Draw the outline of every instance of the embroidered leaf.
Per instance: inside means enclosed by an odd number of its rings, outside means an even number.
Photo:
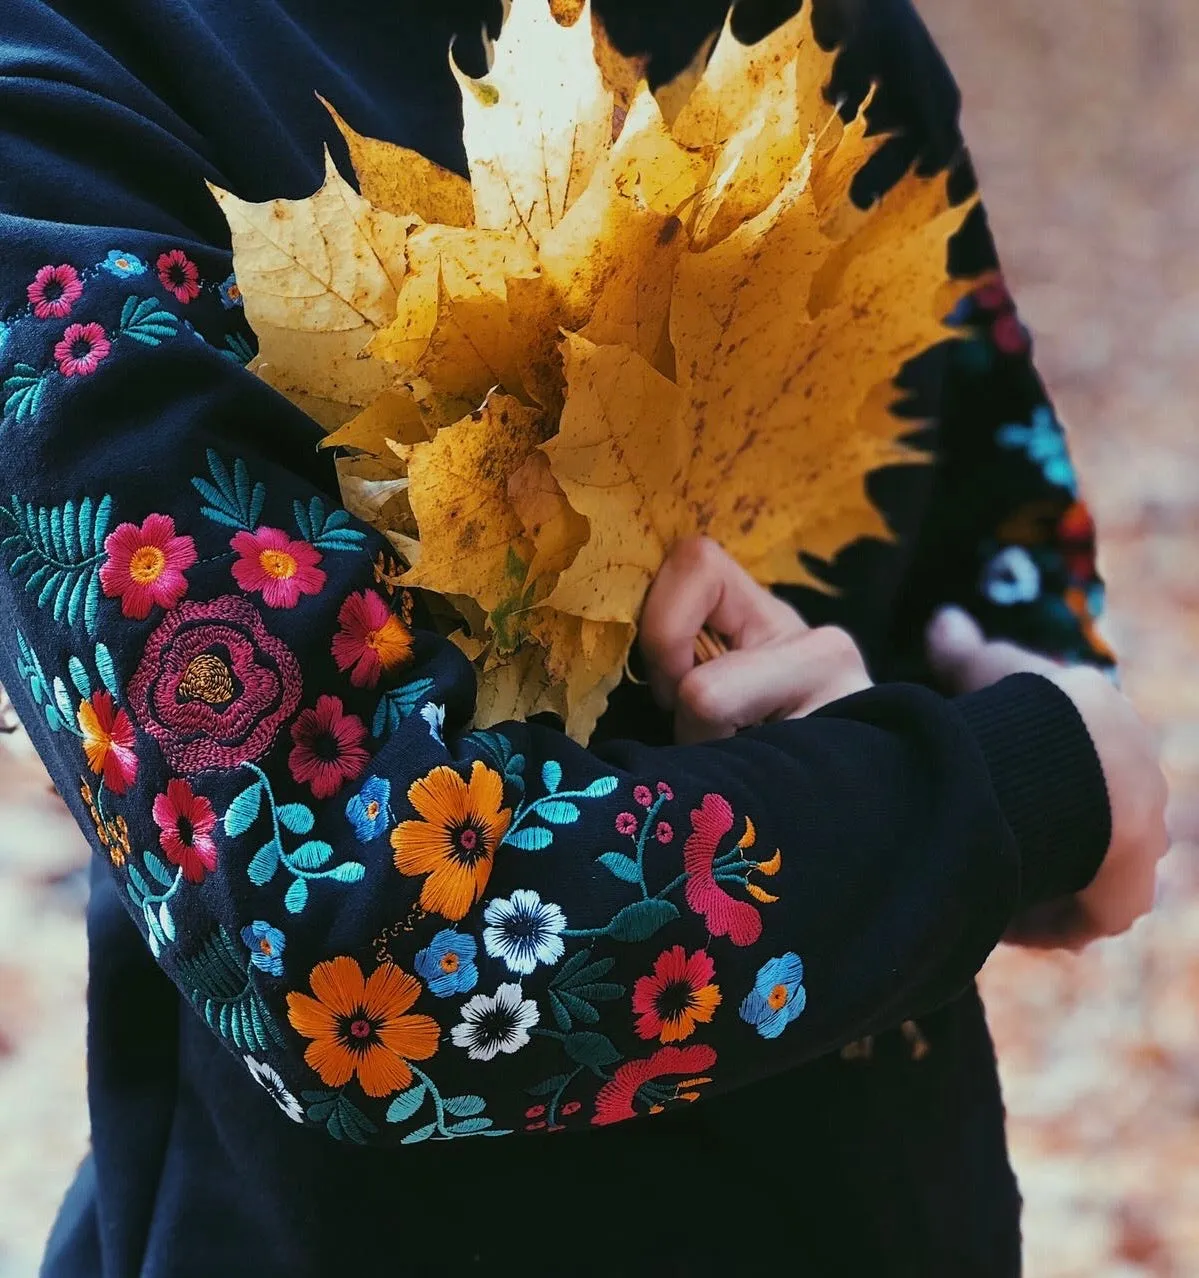
[[[350,516],[345,510],[337,509],[327,514],[323,502],[319,496],[313,496],[307,507],[297,499],[293,504],[293,513],[302,537],[324,552],[360,550],[366,543],[366,534],[349,526]]]
[[[206,503],[201,513],[214,522],[239,530],[256,531],[266,495],[264,486],[260,483],[251,483],[246,463],[240,459],[235,460],[232,476],[219,454],[210,448],[206,455],[211,479],[195,476],[191,483]]]
[[[604,930],[605,934],[615,940],[630,943],[637,943],[648,939],[680,915],[678,909],[669,901],[649,899],[633,903],[620,911]]]
[[[153,853],[146,850],[143,854],[143,860],[148,871],[158,883],[167,888],[172,887],[175,881],[175,877],[164,863]],[[130,869],[131,874],[133,870],[132,863]]]
[[[394,1098],[387,1111],[386,1120],[390,1123],[401,1123],[414,1116],[423,1103],[426,1093],[426,1086],[422,1083],[417,1083]]]
[[[539,816],[549,824],[560,825],[574,824],[580,817],[580,810],[575,804],[561,800],[557,800],[552,802],[539,804],[537,810]]]
[[[311,810],[303,804],[288,804],[278,808],[276,814],[281,825],[291,833],[302,836],[310,832],[315,824],[315,817]]]
[[[563,984],[590,960],[592,950],[588,948],[574,953],[559,967],[551,983],[554,988]]]
[[[365,875],[365,866],[357,862],[345,862],[326,872],[322,877],[344,883],[355,883],[361,881]]]
[[[615,776],[601,777],[589,785],[582,793],[582,797],[587,798],[605,797],[611,794],[617,789],[618,780]]]
[[[262,784],[256,781],[232,800],[225,814],[224,827],[226,835],[231,838],[237,838],[245,834],[252,826],[259,815],[262,799]]]
[[[563,1032],[568,1032],[574,1027],[569,1011],[553,989],[549,993],[550,1008],[559,1029]]]
[[[542,773],[543,784],[548,792],[552,794],[557,792],[562,780],[562,769],[560,764],[553,760],[548,760],[543,764]]]
[[[130,879],[129,890],[132,898],[136,904],[141,905],[141,899],[151,894],[148,884],[137,868],[132,862],[128,862],[127,867]]]
[[[119,333],[147,346],[158,346],[165,340],[175,336],[178,330],[179,320],[174,314],[160,307],[155,299],[150,298],[140,299],[136,296],[129,296],[122,309]]]
[[[44,711],[47,723],[51,731],[56,732],[61,731],[66,726],[56,709],[50,704],[46,704]]]
[[[470,1118],[480,1114],[486,1109],[486,1103],[484,1099],[476,1095],[464,1095],[443,1099],[443,1107],[446,1112],[457,1118]]]
[[[620,1053],[606,1036],[598,1033],[585,1031],[568,1035],[562,1043],[568,1055],[578,1064],[590,1069],[602,1078],[603,1067],[610,1065],[621,1059]]]
[[[370,1136],[377,1132],[377,1128],[350,1102],[343,1095],[339,1095],[336,1104],[327,1124],[327,1130],[336,1139],[345,1139],[356,1144],[365,1144]]]
[[[30,365],[18,362],[13,374],[0,385],[0,391],[4,396],[4,404],[0,419],[12,415],[17,423],[33,420],[40,411],[52,370],[41,371]]]
[[[420,679],[388,692],[380,700],[372,722],[372,735],[379,739],[386,732],[395,730],[402,720],[410,716],[427,701],[435,686],[432,679]]]
[[[72,681],[82,698],[89,699],[92,694],[92,685],[86,670],[77,657],[73,656],[68,661],[68,668]]]
[[[147,924],[147,943],[155,959],[160,958],[162,944],[157,924],[152,915],[145,915]]]
[[[627,883],[634,884],[641,884],[641,872],[635,860],[624,854],[616,852],[609,852],[598,858],[598,862],[603,865],[616,877]]]
[[[326,841],[310,841],[302,844],[289,854],[288,862],[305,870],[315,870],[320,868],[328,862],[333,856],[333,849]]]
[[[168,902],[164,901],[160,905],[158,917],[163,934],[168,941],[174,942],[176,938],[176,931],[172,913]]]
[[[464,1136],[478,1134],[493,1126],[493,1120],[485,1117],[475,1117],[446,1126],[445,1131],[450,1134],[457,1136]]]
[[[570,1082],[570,1076],[563,1074],[551,1077],[539,1083],[525,1089],[527,1095],[535,1097],[549,1096],[558,1092]]]
[[[293,914],[300,914],[307,905],[309,897],[309,890],[307,881],[302,878],[296,878],[288,889],[284,901],[286,909]]]
[[[193,1002],[210,1027],[243,1051],[266,1052],[283,1045],[284,1040],[272,1014],[263,1002],[252,980],[253,968],[227,932],[222,928],[211,934],[197,952],[177,959],[177,974],[181,985],[189,991]]]
[[[553,987],[573,990],[577,993],[582,993],[584,988],[590,986],[608,973],[615,964],[615,959],[605,958],[581,967],[576,964],[568,973],[565,965],[560,969],[557,977],[552,983]],[[585,951],[583,957],[588,957],[591,951]],[[620,986],[612,986],[616,990],[620,990]],[[584,994],[585,998],[593,996]]]
[[[423,1142],[431,1137],[435,1132],[437,1128],[437,1123],[431,1123],[405,1135],[401,1140],[401,1144],[405,1145],[409,1145]]]
[[[587,1024],[595,1024],[599,1019],[599,1013],[593,1006],[584,999],[566,990],[560,990],[556,995],[575,1018]]]
[[[533,852],[543,850],[551,845],[553,841],[553,833],[544,827],[529,826],[508,834],[503,841],[505,845],[514,847],[520,850]]]
[[[271,881],[280,864],[280,851],[278,843],[272,840],[256,851],[247,869],[248,878],[256,887],[262,887]]]

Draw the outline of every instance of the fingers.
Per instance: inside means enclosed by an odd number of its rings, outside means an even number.
[[[677,694],[675,735],[681,745],[729,738],[741,729],[758,723],[798,717],[871,686],[856,646],[846,633],[831,627],[790,636],[765,647],[733,651],[692,669],[681,679]]]
[[[687,538],[674,545],[649,591],[640,624],[640,643],[649,668],[651,688],[660,705],[673,709],[680,680],[693,668],[695,639],[706,626],[728,639],[733,648],[759,647],[807,630],[797,613],[759,584],[716,543],[706,538]]]
[[[945,688],[953,694],[972,692],[991,685],[1012,674],[1020,673],[1055,674],[1061,668],[1047,659],[1008,642],[988,640],[976,621],[962,609],[951,607],[940,611],[926,630],[926,651],[932,669]]]

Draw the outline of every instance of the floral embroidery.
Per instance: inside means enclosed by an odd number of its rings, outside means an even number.
[[[385,832],[392,819],[390,805],[391,783],[385,778],[373,776],[366,781],[359,792],[348,801],[346,808],[346,815],[360,843],[366,844],[373,841]]]
[[[413,651],[413,641],[411,632],[377,592],[368,590],[349,595],[338,613],[339,631],[332,640],[332,655],[339,670],[350,673],[350,683],[357,688],[375,688],[384,673],[388,673],[410,661]]]
[[[402,822],[391,835],[395,866],[405,876],[427,875],[420,894],[421,908],[456,922],[463,918],[483,892],[491,873],[493,856],[510,825],[512,812],[504,806],[503,780],[499,774],[476,759],[468,783],[451,767],[439,766],[409,787],[408,800],[421,819]]]
[[[980,586],[981,591],[991,602],[1000,606],[1009,606],[1034,602],[1041,592],[1041,575],[1036,563],[1026,549],[1018,546],[1009,546],[989,561],[985,568]]]
[[[102,362],[111,352],[111,344],[102,326],[94,322],[86,324],[72,324],[65,331],[63,336],[54,347],[53,356],[59,371],[65,377],[88,376],[94,373]]]
[[[1047,482],[1072,494],[1077,494],[1077,480],[1064,433],[1051,407],[1043,403],[1033,411],[1029,425],[1015,424],[1003,426],[995,436],[999,447],[1021,452],[1040,468]]]
[[[711,1021],[721,1001],[719,987],[712,981],[716,969],[709,955],[700,949],[688,957],[683,946],[677,945],[657,956],[652,976],[641,977],[634,986],[632,1008],[638,1017],[635,1027],[638,1036],[644,1039],[658,1038],[663,1044],[682,1041],[691,1036],[699,1024]]]
[[[134,859],[129,862],[126,890],[134,905],[141,913],[147,929],[147,942],[154,957],[158,958],[166,945],[174,943],[176,939],[176,928],[171,903],[180,890],[184,879],[184,870],[180,867],[172,874],[167,865],[151,852],[143,851],[140,858],[140,866]]]
[[[412,1071],[418,1082],[393,1099],[387,1112],[387,1122],[394,1124],[410,1120],[423,1110],[427,1113],[426,1100],[433,1105],[434,1121],[411,1131],[402,1138],[401,1144],[409,1145],[429,1140],[446,1140],[477,1136],[493,1137],[511,1135],[509,1131],[494,1128],[492,1119],[485,1117],[486,1101],[475,1094],[443,1097],[433,1080],[415,1065]]]
[[[239,557],[232,567],[232,573],[239,586],[248,593],[259,593],[269,608],[294,608],[304,595],[318,595],[325,586],[326,573],[318,567],[323,556],[312,545],[292,539],[285,531],[262,526],[253,533],[244,531],[237,533],[230,544]]]
[[[803,963],[797,954],[789,952],[763,964],[756,976],[753,990],[743,1000],[740,1007],[740,1015],[743,1020],[754,1026],[763,1038],[774,1039],[780,1036],[785,1028],[802,1013],[806,1005],[806,991],[802,983],[804,972]]]
[[[303,1123],[304,1113],[302,1106],[287,1088],[281,1076],[269,1065],[255,1061],[252,1057],[246,1055],[243,1059],[252,1077],[267,1093],[285,1115],[295,1123]]]
[[[535,1001],[524,998],[520,984],[501,984],[493,996],[477,994],[461,1008],[462,1022],[452,1028],[451,1037],[455,1046],[465,1049],[471,1059],[482,1062],[491,1061],[498,1054],[514,1054],[530,1042],[529,1030],[538,1024],[539,1012]]]
[[[301,678],[297,660],[283,642],[267,633],[258,611],[243,597],[227,596],[204,602],[185,602],[171,612],[151,635],[129,686],[129,701],[139,726],[157,741],[174,770],[189,776],[208,770],[228,770],[260,757],[269,749],[283,723],[294,713],[300,702]]]
[[[180,955],[176,961],[176,973],[180,986],[189,992],[193,1004],[211,1030],[243,1052],[267,1052],[284,1046],[283,1034],[258,990],[254,975],[257,969],[223,928],[217,928],[195,951]],[[155,950],[154,935],[151,931],[151,948]]]
[[[27,288],[27,296],[37,320],[63,319],[69,316],[75,304],[83,294],[83,285],[78,272],[74,267],[65,264],[56,266],[47,265],[39,269],[33,281]]]
[[[99,265],[100,269],[118,278],[132,278],[146,274],[147,266],[135,255],[117,250],[112,250]]]
[[[714,937],[728,936],[733,944],[742,947],[754,944],[762,932],[761,916],[754,907],[731,896],[722,884],[740,882],[756,898],[765,902],[777,900],[749,881],[747,876],[755,870],[768,875],[778,872],[774,860],[762,863],[750,861],[744,854],[754,844],[756,836],[752,823],[747,818],[745,835],[731,851],[718,857],[717,853],[721,840],[731,831],[734,821],[733,809],[722,796],[711,794],[705,796],[700,807],[691,812],[692,831],[684,843],[684,863],[688,876],[685,894],[688,905],[705,920]]]
[[[424,706],[419,713],[428,726],[432,739],[439,744],[444,744],[443,737],[446,713],[445,705],[429,703]]]
[[[309,785],[314,797],[319,800],[331,798],[348,782],[359,778],[369,765],[370,757],[363,745],[367,735],[365,726],[359,718],[345,712],[342,700],[326,695],[320,697],[314,707],[303,711],[290,730],[294,745],[288,757],[289,768],[295,782]]]
[[[244,308],[244,300],[234,275],[230,274],[219,286],[219,292],[222,305],[227,309]]]
[[[118,869],[126,864],[131,852],[130,835],[125,817],[119,815],[111,819],[107,818],[102,810],[100,795],[94,792],[85,779],[80,785],[80,795],[87,808],[101,844],[108,853],[111,863]]]
[[[437,1052],[441,1027],[429,1016],[407,1014],[420,995],[420,982],[390,963],[379,966],[365,979],[358,962],[346,955],[316,965],[309,978],[313,996],[294,992],[287,995],[289,1021],[300,1036],[310,1039],[304,1059],[328,1086],[341,1087],[355,1077],[366,1095],[378,1098],[409,1088],[414,1077],[408,1061],[429,1059]]]
[[[493,899],[484,910],[484,944],[490,956],[502,959],[511,972],[526,976],[532,974],[539,964],[553,966],[563,957],[565,949],[561,936],[568,922],[559,905],[542,901],[537,892],[520,888],[508,899]]]
[[[153,819],[160,831],[159,840],[167,861],[182,868],[186,880],[191,883],[202,883],[206,874],[216,869],[217,849],[212,834],[217,822],[214,810],[208,799],[195,793],[187,781],[172,778],[164,792],[155,798],[152,808]]]
[[[665,1046],[646,1059],[628,1061],[617,1069],[613,1078],[599,1090],[591,1123],[598,1125],[607,1125],[635,1117],[638,1105],[645,1106],[648,1113],[660,1113],[667,1103],[678,1100],[692,1101],[699,1098],[697,1088],[711,1081],[709,1077],[686,1077],[672,1087],[656,1081],[664,1077],[701,1075],[716,1064],[716,1051],[707,1045],[697,1044],[686,1047]]]
[[[476,964],[477,944],[473,936],[444,928],[435,935],[429,945],[418,952],[415,961],[415,969],[435,997],[442,998],[469,993],[477,985],[478,973]]]
[[[168,515],[150,514],[140,526],[130,523],[123,523],[104,540],[104,548],[108,557],[100,569],[100,580],[105,596],[120,599],[124,616],[134,620],[145,620],[156,605],[169,610],[177,605],[187,593],[188,586],[184,573],[197,562],[197,553],[192,537],[176,535],[175,521]]]
[[[112,695],[106,691],[97,691],[80,705],[77,716],[85,756],[93,773],[102,776],[105,786],[116,795],[124,795],[134,783],[138,769],[133,727],[125,711],[116,707]]]
[[[249,950],[252,964],[260,971],[276,977],[283,976],[283,954],[286,947],[286,939],[283,932],[264,921],[258,920],[246,926],[241,933],[242,940]]]
[[[155,265],[160,283],[180,304],[187,305],[200,295],[200,274],[198,266],[180,249],[174,249],[160,255]]]

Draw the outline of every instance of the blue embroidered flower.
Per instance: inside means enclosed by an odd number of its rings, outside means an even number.
[[[1041,572],[1028,551],[1018,546],[1009,546],[991,559],[984,570],[980,588],[984,596],[994,604],[1005,607],[1034,602],[1039,597],[1041,589]]]
[[[785,1028],[801,1014],[806,1004],[806,992],[802,982],[804,969],[800,957],[792,951],[764,963],[756,975],[754,989],[743,1000],[739,1009],[741,1018],[754,1026],[762,1037],[772,1039],[779,1037]]]
[[[1021,451],[1033,462],[1039,466],[1047,482],[1072,494],[1077,493],[1077,478],[1070,458],[1064,433],[1049,405],[1042,405],[1034,411],[1029,425],[1012,424],[1002,427],[995,438],[1001,447]]]
[[[280,930],[263,921],[257,920],[242,929],[241,938],[249,950],[252,964],[260,970],[276,977],[283,976],[283,965],[282,956],[286,946],[286,938]]]
[[[387,779],[373,775],[367,780],[358,793],[349,800],[346,806],[346,816],[353,827],[357,838],[363,844],[369,843],[384,833],[391,819],[389,805],[391,786]]]
[[[100,265],[101,269],[118,278],[131,278],[144,274],[147,269],[146,265],[135,255],[117,250],[112,250]]]
[[[219,291],[222,304],[225,308],[230,310],[244,307],[244,300],[239,286],[234,275],[230,275],[219,287]]]
[[[484,913],[484,920],[488,925],[484,932],[484,943],[488,954],[504,961],[510,971],[523,975],[530,975],[539,964],[553,965],[563,957],[565,947],[560,935],[566,929],[567,921],[559,905],[542,901],[536,890],[517,889],[509,899],[496,898],[489,903]]]
[[[469,993],[478,982],[478,972],[475,960],[477,953],[477,943],[472,936],[449,929],[444,929],[435,935],[429,945],[417,953],[415,961],[416,972],[426,983],[431,993],[440,998]]]

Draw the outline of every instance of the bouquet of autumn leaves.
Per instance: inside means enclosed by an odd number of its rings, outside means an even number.
[[[331,431],[346,506],[387,534],[400,560],[398,582],[430,593],[448,632],[478,668],[477,727],[550,709],[584,742],[623,673],[646,592],[673,540],[697,532],[716,539],[764,584],[812,583],[800,554],[824,558],[863,535],[888,535],[864,482],[875,467],[924,460],[899,442],[908,424],[893,416],[894,379],[904,363],[949,335],[943,320],[966,287],[946,277],[947,243],[965,214],[949,204],[945,180],[909,175],[869,211],[850,201],[850,185],[881,140],[868,136],[864,112],[847,125],[825,99],[833,57],[818,46],[805,9],[761,43],[745,47],[727,30],[681,80],[651,94],[638,64],[617,54],[584,3],[513,0],[485,79],[459,72],[470,182],[409,150],[360,136],[333,113],[349,147],[361,195],[328,162],[326,184],[309,200],[249,204],[216,191],[232,231],[237,279],[261,347],[254,369]]]

